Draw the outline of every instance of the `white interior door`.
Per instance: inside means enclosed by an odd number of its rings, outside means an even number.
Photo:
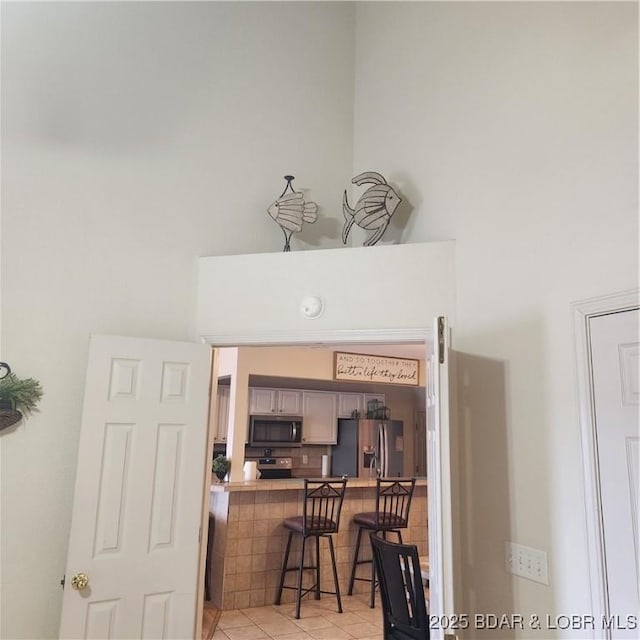
[[[427,415],[427,455],[429,556],[430,570],[429,584],[430,600],[429,614],[439,616],[452,616],[455,612],[453,582],[452,515],[451,502],[451,479],[449,413],[449,333],[446,317],[439,317],[434,320],[434,347],[428,358]],[[432,630],[432,637],[437,639],[443,637],[442,625]]]
[[[90,345],[78,456],[76,483],[60,632],[60,638],[189,638],[194,636],[199,552],[199,530],[202,517],[211,349],[206,345],[108,336],[92,336]],[[79,573],[88,575],[88,585],[79,591],[72,588],[72,578]]]
[[[639,335],[639,312],[638,309],[593,317],[589,321],[593,378],[593,389],[605,562],[606,570],[606,591],[609,616],[619,616],[619,621],[612,625],[611,638],[638,638],[638,630],[629,628],[626,616],[633,616],[636,621],[640,611],[640,552],[639,537],[640,515],[640,444],[639,423],[640,393],[639,374],[640,354]]]

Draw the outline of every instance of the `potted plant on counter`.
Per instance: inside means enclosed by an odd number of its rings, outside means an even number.
[[[231,464],[230,459],[225,456],[221,454],[216,456],[213,460],[212,466],[212,470],[220,482],[223,482],[226,476],[229,471]]]

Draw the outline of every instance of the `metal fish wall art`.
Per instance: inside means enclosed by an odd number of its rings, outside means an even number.
[[[345,189],[343,199],[343,212],[345,220],[342,236],[344,245],[346,244],[349,233],[354,223],[363,229],[374,232],[364,241],[363,246],[371,246],[378,242],[386,230],[393,214],[402,200],[392,187],[381,174],[372,171],[361,173],[352,179],[352,183],[357,185],[372,184],[359,198],[354,209],[349,205]]]
[[[311,202],[306,202],[303,193],[295,191],[292,185],[294,178],[292,175],[284,175],[287,184],[281,195],[268,208],[268,213],[271,217],[281,228],[285,237],[284,252],[290,251],[290,241],[293,233],[302,231],[303,223],[313,224],[317,219],[318,204]]]

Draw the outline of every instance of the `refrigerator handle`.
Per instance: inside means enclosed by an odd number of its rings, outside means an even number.
[[[387,464],[386,459],[385,440],[384,433],[385,431],[383,423],[379,423],[378,428],[378,454],[379,462],[378,473],[378,477],[386,477],[387,473]]]
[[[388,478],[389,472],[389,425],[384,423],[383,427],[384,449],[384,476]]]

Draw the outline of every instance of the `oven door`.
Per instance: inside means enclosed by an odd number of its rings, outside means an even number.
[[[302,436],[302,418],[298,416],[263,416],[253,415],[250,419],[250,442],[251,446],[260,447],[271,447],[275,446],[288,447],[296,447],[301,446]]]

